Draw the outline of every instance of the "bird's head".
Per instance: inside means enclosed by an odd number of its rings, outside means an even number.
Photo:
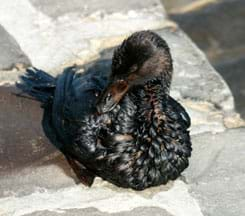
[[[99,113],[103,113],[111,111],[120,101],[123,97],[130,89],[133,86],[141,85],[145,85],[148,81],[156,79],[160,79],[163,81],[163,85],[166,85],[168,89],[171,83],[172,71],[172,59],[170,53],[169,48],[167,44],[160,36],[153,32],[149,31],[141,31],[133,34],[125,40],[122,43],[115,51],[113,56],[112,63],[112,71],[109,79],[109,83],[100,96],[97,102],[97,109]]]

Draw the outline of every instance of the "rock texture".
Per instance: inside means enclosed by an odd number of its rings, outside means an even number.
[[[161,0],[163,3],[167,11],[170,12],[177,11],[182,9],[189,5],[189,4],[199,2],[199,0],[170,0],[172,1],[166,0]]]
[[[231,89],[234,96],[237,111],[245,118],[244,100],[245,101],[244,75],[241,74],[244,72],[245,67],[243,63],[244,62],[245,48],[245,27],[244,23],[245,13],[245,2],[241,0],[222,0],[218,1],[212,0],[200,0],[186,6],[182,6],[177,3],[178,9],[170,12],[170,17],[180,25],[180,26],[206,54],[213,65],[226,81]],[[174,4],[174,2],[170,1]]]
[[[213,215],[217,216],[228,215],[245,215],[245,201],[244,197],[245,191],[245,182],[244,177],[245,169],[244,165],[245,161],[244,155],[245,151],[245,128],[238,129],[228,130],[222,133],[214,135],[208,133],[197,136],[193,138],[193,154],[190,163],[190,168],[185,173],[186,179],[190,186],[189,190],[193,196],[197,198],[201,206],[202,211],[204,215]]]
[[[64,0],[59,1],[13,0],[2,2],[0,6],[0,22],[9,33],[14,36],[17,41],[35,66],[45,69],[53,69],[71,61],[75,58],[87,58],[97,52],[101,44],[101,39],[105,39],[129,33],[143,28],[148,29],[160,28],[164,25],[165,13],[164,9],[158,0],[150,1],[125,1],[101,1],[95,0],[85,3],[85,1],[73,0],[68,2]]]
[[[245,171],[243,167],[244,128],[228,129],[234,127],[239,127],[245,124],[234,111],[233,97],[227,85],[222,78],[210,65],[205,56],[180,28],[166,17],[164,9],[158,0],[115,1],[95,0],[90,1],[78,0],[67,1],[13,0],[0,3],[0,23],[16,40],[16,47],[20,46],[35,66],[47,70],[54,75],[60,73],[64,67],[74,64],[82,64],[85,69],[98,69],[103,71],[110,70],[111,58],[114,47],[132,32],[141,29],[153,29],[169,43],[174,61],[174,74],[171,95],[180,101],[190,113],[192,120],[193,153],[189,168],[178,180],[159,187],[151,188],[141,192],[130,190],[122,189],[96,178],[95,184],[90,188],[76,183],[77,179],[62,155],[53,148],[43,134],[40,123],[42,111],[38,103],[24,98],[18,98],[12,93],[17,91],[12,85],[18,80],[18,76],[24,72],[24,67],[16,67],[12,69],[0,71],[0,177],[0,215],[9,216],[21,216],[58,215],[71,216],[75,215],[94,216],[116,215],[123,216],[127,215],[186,216],[228,216],[243,215],[245,210],[243,201],[244,187],[243,176]],[[15,65],[18,61],[9,58],[11,65]]]
[[[243,77],[244,77],[245,65],[245,59],[244,54],[243,56],[232,59],[228,61],[228,60],[222,63],[218,64],[215,65],[216,69],[220,72],[222,76],[226,81],[230,88],[233,94],[235,102],[235,106],[236,110],[240,113],[243,118],[245,118],[245,84],[244,86],[245,81]]]
[[[128,13],[128,11],[139,10],[145,10],[152,7],[162,7],[157,0],[134,1],[123,0],[121,1],[110,1],[102,0],[100,1],[96,0],[92,0],[88,2],[87,0],[70,0],[72,1],[56,0],[51,1],[47,0],[30,0],[31,4],[36,8],[45,14],[55,19],[62,16],[66,15],[70,13],[77,13],[81,16],[85,17],[90,15],[98,11],[103,11],[104,14],[110,14],[118,12],[119,13]]]
[[[44,216],[42,215],[49,216],[67,216],[65,215],[74,216],[82,215],[91,216],[106,216],[109,214],[105,213],[101,212],[93,208],[89,208],[80,210],[76,209],[73,209],[68,211],[54,212],[46,211],[42,211],[31,214],[27,214],[26,216]],[[112,214],[109,215],[113,216],[147,216],[151,215],[158,216],[172,216],[164,210],[160,208],[137,208],[131,211],[128,211]]]
[[[212,0],[214,1],[209,1],[201,7],[195,7],[195,5],[188,10],[186,10],[170,14],[171,19],[175,20],[179,24],[181,28],[185,30],[192,39],[197,43],[200,48],[206,52],[208,57],[212,63],[218,63],[227,59],[231,59],[231,56],[235,57],[240,54],[244,54],[245,48],[245,37],[244,22],[245,2],[241,0],[226,0],[216,1]]]
[[[15,169],[17,169],[30,165],[30,162],[34,163],[34,162],[39,160],[45,156],[49,153],[55,152],[51,145],[47,145],[47,140],[44,136],[41,127],[42,111],[39,104],[33,101],[27,101],[22,98],[18,98],[11,93],[14,92],[14,88],[0,86],[0,99],[1,103],[0,112],[0,175],[7,171],[9,172]]]
[[[0,48],[1,52],[0,59],[0,70],[12,69],[15,66],[19,65],[28,66],[31,64],[29,59],[28,58],[23,52],[18,44],[14,38],[0,25]]]

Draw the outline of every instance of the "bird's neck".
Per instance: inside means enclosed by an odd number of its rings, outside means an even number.
[[[139,106],[140,107],[148,109],[157,108],[161,104],[164,99],[164,98],[168,97],[169,93],[169,86],[165,84],[162,79],[154,79],[147,82],[143,85],[139,87],[135,86],[135,87],[130,94],[130,98],[131,96],[135,102],[136,101]]]

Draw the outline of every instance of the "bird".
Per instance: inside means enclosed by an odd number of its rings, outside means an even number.
[[[15,84],[21,91],[40,103],[44,111],[43,115],[42,124],[45,134],[53,145],[63,153],[81,183],[91,186],[97,176],[119,187],[137,190],[143,190],[147,188],[164,184],[171,180],[176,180],[188,166],[192,150],[191,139],[189,133],[191,119],[183,106],[169,95],[173,72],[173,62],[167,42],[156,33],[149,30],[134,32],[120,44],[114,51],[111,63],[111,68],[107,73],[99,70],[88,70],[82,73],[80,66],[73,66],[66,68],[59,76],[54,77],[44,71],[33,67],[27,69],[25,74],[20,77],[20,81]]]

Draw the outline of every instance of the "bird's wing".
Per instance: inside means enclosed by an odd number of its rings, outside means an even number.
[[[177,115],[178,113],[179,119],[179,121],[183,122],[186,127],[186,129],[190,127],[191,123],[191,120],[189,116],[184,107],[170,96],[168,98],[168,103],[171,107],[173,111],[174,110]]]
[[[97,96],[103,89],[106,84],[107,80],[106,74],[103,74],[96,70],[83,73],[77,73],[78,68],[74,67],[70,67],[65,69],[63,73],[58,76],[53,101],[52,109],[47,111],[43,121],[43,125],[45,132],[49,138],[62,152],[66,156],[67,160],[73,169],[79,180],[87,185],[91,185],[95,175],[84,164],[96,145],[96,138],[93,133],[94,132],[93,128],[88,128],[96,126],[90,120],[91,113],[95,112],[95,105]]]
[[[76,129],[73,127],[78,127],[85,117],[90,114],[95,112],[95,105],[97,96],[103,89],[106,83],[106,79],[99,72],[95,71],[88,73],[80,74],[82,73],[76,73],[77,69],[76,67],[70,67],[65,69],[63,73],[58,77],[57,82],[52,110],[52,120],[53,124],[56,129],[58,134],[64,140],[69,139],[69,134],[71,129]],[[74,134],[70,134],[71,136]]]

